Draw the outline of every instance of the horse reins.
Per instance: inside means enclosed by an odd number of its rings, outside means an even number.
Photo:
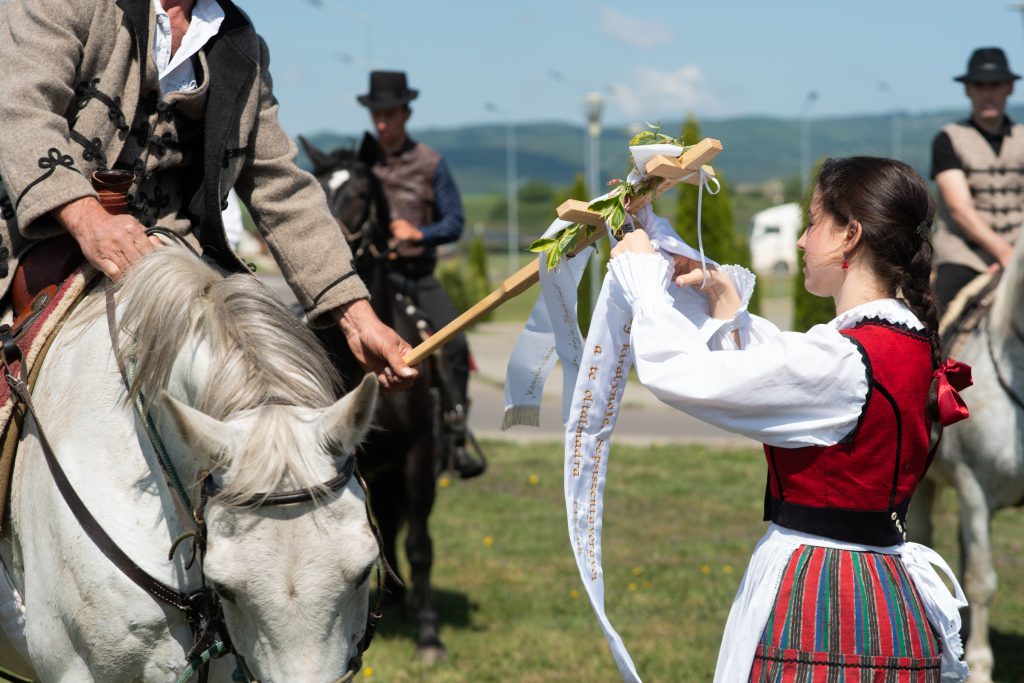
[[[150,596],[180,611],[193,634],[193,646],[187,654],[188,664],[175,682],[184,683],[197,675],[200,683],[207,681],[210,661],[230,653],[235,657],[237,666],[234,679],[257,683],[241,655],[232,646],[221,606],[221,598],[232,600],[234,596],[209,586],[203,569],[206,541],[205,507],[209,499],[217,495],[219,488],[208,471],[202,473],[200,504],[193,507],[139,394],[133,404],[144,425],[176,505],[189,512],[195,524],[194,529],[181,535],[172,543],[169,559],[183,540],[192,537],[192,554],[184,569],[190,569],[195,560],[199,560],[200,588],[186,594],[150,576],[127,555],[105,531],[77,493],[55,455],[41,423],[29,389],[25,364],[19,348],[12,343],[3,345],[1,361],[9,387],[34,418],[43,455],[59,493],[90,540],[125,576]],[[398,578],[383,558],[381,537],[370,516],[366,483],[357,471],[355,453],[347,453],[335,476],[316,487],[282,492],[256,493],[238,504],[256,508],[317,502],[341,491],[354,476],[364,492],[364,504],[369,522],[378,544],[381,561],[377,563],[377,594],[375,607],[368,612],[366,628],[357,646],[357,654],[348,662],[348,670],[333,683],[348,683],[361,669],[362,656],[369,647],[381,616],[381,562],[393,578]],[[131,387],[130,375],[119,353],[113,289],[108,281],[106,289],[107,321],[115,358],[127,390]],[[176,234],[160,227],[147,230],[147,234],[160,234],[174,239],[199,256],[195,249]],[[21,361],[18,378],[11,374],[9,365],[15,361]]]
[[[992,341],[992,337],[988,317],[985,318],[985,326],[986,344],[990,360],[992,364],[995,375],[1000,386],[1003,390],[1013,401],[1020,409],[1024,410],[1024,399],[1017,393],[1009,382],[1004,377],[1000,371],[1000,367],[997,361]],[[1022,332],[1016,319],[1011,320],[1011,327],[1014,334],[1019,341],[1024,342],[1024,332]]]

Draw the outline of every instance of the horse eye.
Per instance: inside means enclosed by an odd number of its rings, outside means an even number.
[[[367,566],[359,576],[355,584],[358,587],[360,587],[369,581],[370,576],[377,564],[376,560]]]

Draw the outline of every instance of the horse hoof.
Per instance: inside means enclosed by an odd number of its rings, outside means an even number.
[[[446,659],[447,655],[446,648],[442,645],[417,646],[416,657],[417,661],[427,665],[434,665],[441,662]]]

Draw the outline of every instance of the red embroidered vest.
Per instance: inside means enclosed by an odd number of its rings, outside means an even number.
[[[785,527],[843,541],[885,547],[905,541],[905,518],[912,494],[929,466],[929,422],[926,416],[927,395],[932,381],[931,346],[925,334],[872,318],[842,332],[859,348],[865,363],[869,388],[863,411],[854,430],[839,443],[829,447],[780,448],[765,445],[768,473],[765,501],[765,519]]]

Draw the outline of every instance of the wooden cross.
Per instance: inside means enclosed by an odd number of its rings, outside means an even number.
[[[539,281],[539,259],[533,259],[530,263],[503,281],[497,288],[451,322],[406,354],[403,359],[408,365],[417,365],[477,319],[527,290]],[[681,156],[674,158],[659,154],[648,161],[645,170],[646,174],[696,185],[700,182],[700,171],[704,169],[705,175],[714,176],[714,169],[706,164],[724,149],[719,139],[706,138],[687,149]],[[569,255],[574,256],[599,240],[604,234],[604,222],[599,213],[588,209],[588,201],[568,199],[557,208],[558,217],[563,220],[602,228],[589,237],[580,240]]]

